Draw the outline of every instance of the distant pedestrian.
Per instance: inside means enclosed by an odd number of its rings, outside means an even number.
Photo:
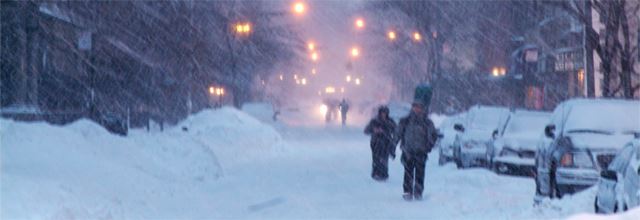
[[[342,120],[342,124],[343,126],[346,125],[347,115],[349,109],[349,105],[345,99],[344,99],[340,102],[339,106]]]
[[[437,139],[437,132],[432,121],[428,118],[424,100],[416,100],[412,105],[412,109],[408,116],[401,119],[397,130],[397,138],[394,143],[393,148],[399,141],[401,144],[402,156],[401,161],[404,167],[403,198],[408,201],[414,199],[421,200],[424,187],[425,166],[428,155]]]
[[[395,134],[396,124],[389,116],[389,110],[385,105],[378,108],[378,114],[369,122],[364,131],[366,135],[371,135],[370,145],[372,152],[372,171],[371,176],[374,180],[381,181],[388,179],[388,161],[389,157],[395,158],[395,148],[393,144]]]

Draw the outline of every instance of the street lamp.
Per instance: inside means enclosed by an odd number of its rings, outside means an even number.
[[[304,3],[302,2],[295,2],[293,6],[293,10],[296,14],[301,15],[305,12],[306,7]]]
[[[420,41],[422,38],[421,34],[417,32],[414,32],[413,35],[414,40],[416,41]]]
[[[251,32],[251,24],[248,22],[244,22],[246,23],[238,23],[235,25],[235,29],[238,34],[247,34]]]
[[[306,85],[307,83],[306,77],[305,79],[304,77],[301,81],[302,86],[303,85]]]
[[[358,18],[357,20],[356,18],[355,24],[356,28],[360,29],[364,28],[365,24],[364,20],[362,18]]]
[[[351,56],[354,57],[358,57],[360,54],[359,49],[356,47],[352,47],[351,52]]]
[[[394,40],[396,39],[396,33],[393,31],[389,31],[388,34],[388,38],[393,41]]]
[[[351,82],[352,78],[351,79],[351,75],[347,75],[346,77],[346,81],[349,82]]]
[[[358,78],[355,79],[355,84],[358,85],[362,84],[361,83],[360,79]]]
[[[315,49],[315,43],[313,42],[309,42],[308,44],[308,48],[310,51],[314,51]]]
[[[312,73],[314,76],[317,72],[316,71],[316,68],[312,68],[311,74]]]
[[[311,59],[314,61],[317,61],[319,57],[318,53],[317,52],[313,52],[311,55]]]

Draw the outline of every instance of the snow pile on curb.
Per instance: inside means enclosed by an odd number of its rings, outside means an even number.
[[[274,129],[235,109],[225,108],[215,111],[204,111],[190,117],[178,126],[170,128],[163,132],[131,131],[127,138],[111,134],[94,122],[84,119],[62,127],[40,122],[30,123],[0,119],[0,219],[6,219],[107,219],[172,217],[180,218],[182,212],[175,212],[185,206],[184,202],[198,198],[231,167],[240,162],[247,161],[278,154],[269,152],[275,149],[281,149],[281,137]],[[186,127],[189,131],[183,131],[181,127]]]
[[[182,129],[187,128],[186,132],[197,141],[213,150],[220,160],[223,167],[234,166],[240,163],[245,163],[257,159],[267,158],[278,155],[284,150],[282,138],[276,130],[244,112],[235,109],[230,107],[224,107],[218,110],[205,110],[191,116],[174,128],[174,132],[181,132],[186,133]]]
[[[579,214],[568,218],[567,220],[635,220],[640,219],[640,208],[635,208],[623,213],[616,214],[612,215],[607,215],[585,214]]]

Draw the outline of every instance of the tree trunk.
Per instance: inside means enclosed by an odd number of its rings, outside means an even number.
[[[631,61],[633,59],[632,49],[630,43],[630,34],[628,21],[625,8],[626,2],[623,0],[618,4],[618,10],[620,13],[620,21],[624,42],[624,46],[621,52],[621,70],[620,77],[623,90],[624,97],[629,99],[633,98],[633,90],[631,82],[631,75],[633,71],[633,65]]]

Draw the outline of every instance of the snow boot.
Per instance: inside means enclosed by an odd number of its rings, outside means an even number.
[[[403,196],[402,196],[405,201],[410,201],[414,198],[413,197],[410,193],[404,193]]]

